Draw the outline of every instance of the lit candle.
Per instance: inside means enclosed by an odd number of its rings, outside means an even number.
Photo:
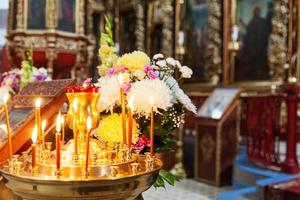
[[[154,156],[154,107],[153,109],[154,105],[154,101],[152,96],[150,99],[151,113],[151,117],[150,132],[150,143],[151,141],[150,152],[151,156]]]
[[[62,141],[64,144],[65,132],[65,119],[63,115],[61,119],[62,129]]]
[[[46,120],[43,120],[42,123],[42,147],[44,151],[45,149],[45,136],[46,122],[47,124]]]
[[[35,126],[33,130],[32,137],[32,149],[31,147],[32,155],[32,169],[34,169],[36,165],[36,145],[38,133],[37,132],[37,126]]]
[[[78,153],[78,149],[77,145],[78,147],[77,140],[77,118],[78,104],[78,100],[79,99],[75,98],[73,104],[74,113],[73,116],[73,129],[74,145],[74,154],[77,155]]]
[[[38,136],[36,137],[38,137],[38,141],[40,142],[42,138],[41,135],[42,134],[41,131],[41,115],[40,110],[41,104],[41,100],[39,97],[37,100],[36,98],[35,105],[35,121],[36,123]]]
[[[90,116],[87,119],[87,130],[86,145],[86,162],[85,167],[86,175],[88,175],[88,171],[89,157],[90,138],[90,134],[92,126],[92,120]]]
[[[129,101],[128,116],[129,117],[128,122],[128,147],[130,148],[132,144],[132,133],[133,117],[134,101],[134,96],[131,96],[130,100]]]
[[[126,144],[126,119],[125,102],[125,97],[124,88],[122,87],[123,85],[123,78],[122,74],[119,74],[119,75],[118,79],[119,77],[120,91],[120,96],[122,111],[122,124],[123,140],[123,144]]]
[[[8,109],[7,102],[9,98],[9,94],[7,94],[4,98],[4,108],[6,120],[7,133],[7,137],[9,150],[9,159],[13,158],[12,157],[12,145],[11,134],[10,119]]]
[[[179,31],[178,36],[178,43],[180,46],[184,45],[184,39],[185,35],[184,37],[184,31]]]
[[[56,171],[59,172],[60,170],[60,152],[61,136],[60,132],[61,130],[61,114],[59,113],[57,118],[56,125]]]

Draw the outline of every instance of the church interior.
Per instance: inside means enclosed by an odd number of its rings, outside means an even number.
[[[91,200],[101,199],[109,200],[300,200],[300,83],[300,1],[296,0],[67,0],[0,0],[0,200],[70,200],[74,199]]]

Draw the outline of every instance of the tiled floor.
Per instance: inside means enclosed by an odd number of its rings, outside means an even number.
[[[143,193],[144,200],[214,200],[217,198],[218,194],[224,191],[230,190],[232,188],[228,187],[223,187],[221,188],[215,187],[189,179],[185,179],[175,185],[174,187],[170,186],[167,187],[166,190],[161,188],[159,189],[151,188],[147,191]]]

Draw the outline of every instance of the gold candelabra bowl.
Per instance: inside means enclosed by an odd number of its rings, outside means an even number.
[[[129,200],[137,198],[141,193],[149,188],[156,181],[159,171],[163,165],[161,161],[153,156],[153,152],[141,156],[139,151],[132,148],[130,143],[122,142],[110,142],[96,139],[91,136],[93,132],[99,123],[100,117],[96,109],[96,105],[100,95],[94,88],[88,88],[84,91],[66,93],[69,103],[69,108],[67,116],[67,123],[73,130],[73,139],[69,140],[66,144],[61,133],[62,118],[59,112],[56,122],[55,149],[52,148],[52,142],[45,142],[45,137],[41,141],[37,139],[41,125],[37,122],[32,134],[32,148],[24,152],[20,155],[13,155],[8,161],[0,166],[0,172],[6,180],[6,186],[23,199],[30,200],[69,200],[73,199],[94,200],[98,199],[117,200]],[[44,133],[39,136],[44,137]],[[64,134],[64,126],[62,130]],[[91,90],[91,92],[84,92]]]
[[[99,93],[91,92],[76,92],[72,93],[67,93],[66,95],[68,99],[69,103],[69,108],[67,118],[67,122],[72,130],[73,128],[73,120],[75,116],[77,119],[77,125],[79,130],[85,130],[87,117],[90,116],[92,119],[92,128],[96,128],[99,122],[99,114],[97,111],[97,107],[96,109],[98,98],[99,100],[100,95]]]
[[[159,171],[163,165],[161,161],[148,155],[143,155],[133,152],[129,152],[129,149],[124,148],[114,149],[108,147],[105,149],[102,148],[102,157],[99,151],[97,155],[93,153],[89,162],[90,166],[87,174],[83,167],[85,162],[84,158],[79,155],[78,162],[71,164],[64,155],[62,158],[62,165],[60,174],[56,174],[55,159],[51,157],[51,150],[42,155],[38,155],[37,164],[34,170],[31,166],[31,160],[26,153],[19,157],[15,156],[12,160],[1,168],[1,172],[6,181],[7,187],[13,191],[18,196],[24,199],[37,200],[51,199],[52,200],[84,199],[88,200],[99,199],[129,200],[134,199],[150,187],[156,180]],[[68,156],[68,147],[73,145],[71,140],[64,147],[62,151]],[[46,154],[50,154],[47,156],[42,156]],[[97,143],[92,143],[97,146]],[[97,149],[97,147],[90,149]]]

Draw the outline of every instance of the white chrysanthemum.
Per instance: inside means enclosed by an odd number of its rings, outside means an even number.
[[[112,77],[104,76],[99,79],[97,84],[95,85],[101,88],[99,89],[100,93],[100,97],[98,101],[97,107],[99,111],[99,112],[106,111],[111,111],[120,98],[120,85],[117,77],[116,76]]]
[[[176,60],[174,58],[170,57],[169,56],[166,60],[167,63],[173,66],[177,65],[176,64]]]
[[[193,72],[189,67],[185,66],[182,67],[178,70],[181,72],[181,76],[184,78],[191,78],[191,77],[193,73]]]
[[[170,89],[166,84],[165,82],[158,79],[143,79],[143,80],[133,83],[127,98],[129,98],[134,95],[134,112],[137,113],[148,115],[150,112],[150,98],[152,97],[155,108],[159,108],[165,110],[170,107],[172,106],[172,93]]]
[[[160,60],[156,62],[156,65],[163,68],[167,66],[167,62],[164,60]]]
[[[197,113],[197,109],[195,105],[193,104],[191,100],[184,92],[179,86],[177,81],[172,77],[169,77],[164,80],[169,87],[171,88],[173,95],[178,101],[179,102],[188,110],[196,114]]]
[[[164,55],[160,53],[156,54],[153,56],[153,58],[154,60],[161,59],[165,58],[164,57]]]
[[[183,66],[181,64],[177,59],[176,61],[176,65],[179,69]]]

